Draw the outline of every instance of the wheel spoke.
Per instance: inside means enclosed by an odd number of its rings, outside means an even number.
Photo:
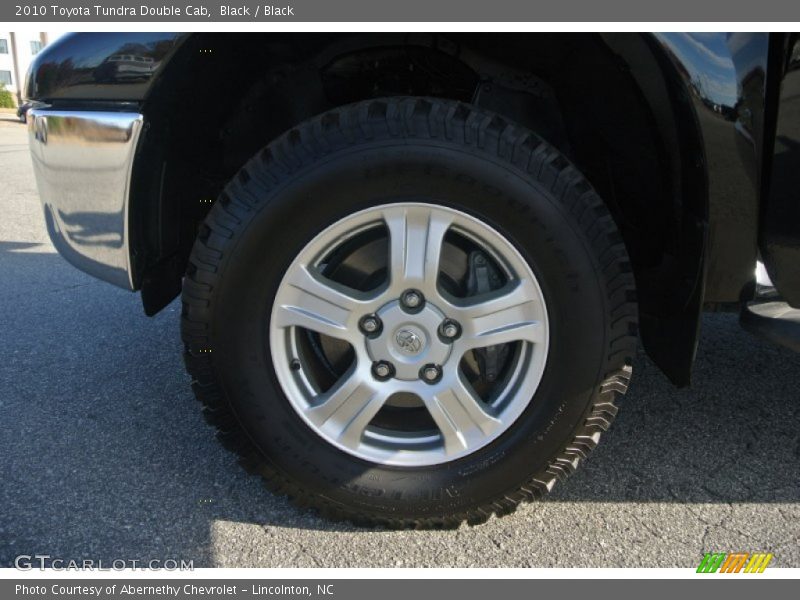
[[[282,297],[282,302],[277,308],[275,316],[275,325],[279,327],[298,326],[333,337],[349,341],[353,334],[352,330],[353,320],[358,316],[353,314],[363,302],[352,295],[353,291],[344,288],[302,265],[293,269],[287,281],[289,292]]]
[[[532,289],[532,283],[528,280],[512,282],[500,289],[484,295],[473,298],[473,304],[457,308],[455,312],[464,329],[464,335],[460,343],[464,349],[485,347],[517,341],[527,341],[533,343],[543,343],[546,330],[538,317],[540,313],[540,306],[537,293]]]
[[[355,368],[330,390],[321,396],[320,403],[306,411],[309,419],[332,437],[350,448],[357,448],[361,441],[364,430],[384,404],[387,397],[362,376]]]
[[[475,333],[469,337],[464,339],[463,345],[468,349],[477,348],[481,348],[514,342],[519,341],[527,341],[533,343],[542,343],[544,334],[543,328],[540,322],[535,320],[529,321],[523,320],[513,322],[490,329],[486,329]]]
[[[474,445],[479,439],[490,435],[503,424],[492,413],[491,409],[481,401],[471,388],[461,380],[460,376],[454,376],[450,383],[429,398],[424,399],[426,406],[441,432],[444,442],[446,454],[454,454]]]
[[[397,291],[408,288],[418,288],[430,294],[436,291],[436,283],[440,267],[440,258],[443,239],[452,222],[452,218],[449,214],[420,207],[396,207],[384,211],[383,216],[389,231],[390,245],[389,259],[390,281],[390,288]]]

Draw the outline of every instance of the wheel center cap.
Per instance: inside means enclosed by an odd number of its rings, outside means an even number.
[[[424,349],[425,345],[422,335],[410,327],[404,327],[395,333],[395,343],[402,353],[413,355],[419,354]]]
[[[424,308],[417,313],[412,314],[404,310],[396,300],[383,306],[376,312],[383,324],[382,333],[378,336],[366,340],[368,354],[373,361],[388,361],[394,365],[397,379],[412,381],[418,380],[420,368],[427,364],[443,365],[451,354],[451,345],[442,341],[437,334],[437,329],[444,319],[444,314],[428,301]]]

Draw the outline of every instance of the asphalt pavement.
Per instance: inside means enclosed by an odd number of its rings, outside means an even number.
[[[176,301],[153,319],[144,316],[138,296],[95,280],[73,268],[55,253],[44,229],[23,126],[0,113],[0,547],[0,566],[11,566],[16,555],[42,553],[66,559],[194,560],[194,566],[327,567],[419,566],[500,567],[647,567],[696,566],[705,551],[774,552],[773,567],[800,567],[800,356],[741,331],[733,314],[706,315],[692,388],[678,390],[640,353],[635,362],[633,383],[614,426],[581,469],[543,501],[525,505],[511,516],[452,531],[382,531],[328,522],[265,490],[258,479],[245,474],[203,421],[183,369],[178,327],[180,307]]]

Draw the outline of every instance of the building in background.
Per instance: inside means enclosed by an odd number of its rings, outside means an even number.
[[[0,83],[5,84],[5,88],[11,92],[18,104],[22,101],[21,95],[23,90],[26,74],[34,56],[50,42],[61,35],[44,32],[32,32],[24,33],[4,32],[0,31]]]

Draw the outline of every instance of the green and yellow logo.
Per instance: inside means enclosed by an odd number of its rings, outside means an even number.
[[[705,554],[696,571],[698,573],[737,573],[741,572],[748,573],[763,573],[772,559],[774,554],[768,553],[705,553]]]

